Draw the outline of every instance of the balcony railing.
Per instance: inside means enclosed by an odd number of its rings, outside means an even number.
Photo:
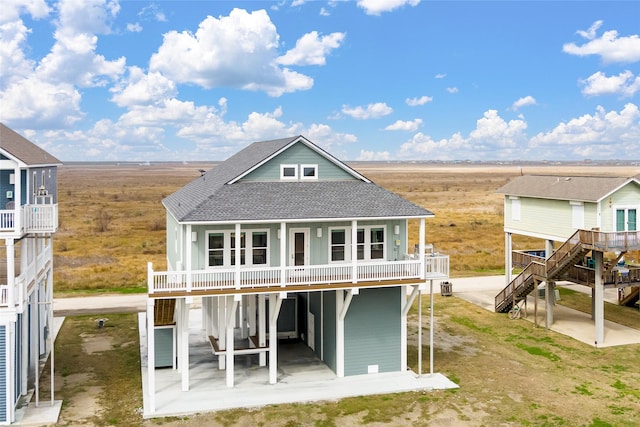
[[[29,205],[21,206],[14,210],[0,210],[0,232],[31,233],[48,233],[56,231],[58,226],[58,204],[33,204]],[[19,225],[20,229],[16,229]]]
[[[7,274],[6,263],[0,266],[0,307],[12,307],[20,305],[24,297],[29,291],[29,287],[41,280],[46,271],[50,268],[53,255],[52,245],[48,244],[38,255],[36,261],[32,260],[28,263],[24,269],[16,264],[15,271],[16,275],[14,281],[14,288],[10,289]]]
[[[154,271],[149,263],[148,280],[148,294],[230,291],[251,289],[258,290],[271,287],[305,286],[314,285],[319,286],[352,283],[362,283],[395,280],[441,280],[449,277],[449,257],[445,255],[430,255],[425,257],[424,263],[419,260],[413,260],[378,262],[365,262],[353,264],[340,264],[297,266],[252,268],[243,268],[239,270],[233,268],[184,271],[158,272]]]

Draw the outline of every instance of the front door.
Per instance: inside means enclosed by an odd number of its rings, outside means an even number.
[[[297,266],[309,265],[309,235],[310,233],[308,228],[298,228],[290,230],[290,265]]]

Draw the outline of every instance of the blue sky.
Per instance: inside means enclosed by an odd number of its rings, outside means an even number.
[[[640,1],[469,1],[381,0],[335,1],[228,1],[4,0],[0,13],[0,120],[65,161],[162,161],[222,160],[252,142],[302,134],[343,160],[539,160],[640,159]]]

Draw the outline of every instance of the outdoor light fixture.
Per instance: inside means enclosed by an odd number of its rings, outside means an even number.
[[[395,225],[394,228],[394,233],[395,235],[399,235],[400,233],[400,227],[399,225]]]
[[[317,228],[316,231],[316,236],[319,238],[323,237],[322,236],[322,228]]]

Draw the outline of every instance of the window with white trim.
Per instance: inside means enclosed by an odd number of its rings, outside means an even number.
[[[298,166],[289,164],[290,165],[284,164],[280,166],[280,178],[284,180],[297,180],[298,178]]]
[[[318,179],[317,168],[318,170],[318,165],[312,164],[304,164],[300,165],[300,175],[302,180],[316,180]]]
[[[228,267],[236,265],[236,238],[234,231],[229,230],[227,231],[211,231],[207,233],[207,267]],[[247,230],[240,233],[240,265],[269,265],[269,234],[268,230]]]
[[[384,226],[365,226],[358,229],[356,234],[357,238],[356,246],[357,259],[365,261],[378,260],[386,258],[386,230]],[[330,228],[329,256],[330,262],[351,262],[351,229],[347,227],[343,228]]]

